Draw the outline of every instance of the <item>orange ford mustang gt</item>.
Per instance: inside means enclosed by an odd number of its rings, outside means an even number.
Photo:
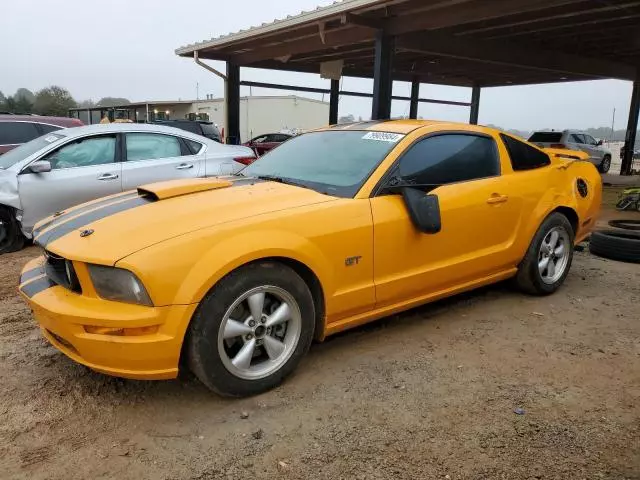
[[[251,395],[273,387],[291,373],[314,340],[427,302],[511,277],[528,294],[546,295],[557,291],[570,270],[574,245],[586,237],[594,225],[601,202],[601,177],[580,151],[542,150],[509,134],[485,127],[441,122],[402,120],[340,125],[301,135],[273,150],[234,177],[172,181],[146,186],[70,209],[35,225],[34,237],[45,253],[25,266],[18,287],[30,305],[45,337],[68,357],[95,370],[117,376],[142,379],[175,378],[180,365],[188,366],[212,391],[231,396]]]

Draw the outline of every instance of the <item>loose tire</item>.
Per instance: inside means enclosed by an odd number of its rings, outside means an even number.
[[[223,278],[206,296],[195,313],[187,333],[185,354],[189,368],[207,387],[221,395],[238,397],[258,394],[279,385],[296,367],[304,354],[308,351],[313,338],[315,321],[315,312],[312,296],[305,282],[293,269],[277,262],[254,263],[243,267]]]
[[[640,235],[632,232],[616,231],[597,231],[592,233],[590,240],[589,247],[590,252],[594,254],[602,257],[625,262],[640,263]]]
[[[12,210],[8,208],[0,206],[0,254],[13,252],[22,249],[25,242],[25,238],[22,234],[21,230]]]
[[[605,155],[602,161],[598,167],[599,172],[602,173],[606,173],[610,170],[611,164],[611,158],[609,155]]]
[[[622,219],[618,220],[612,220],[608,222],[610,226],[621,229],[628,230],[636,231],[640,231],[640,220],[630,219]]]
[[[570,222],[565,216],[559,213],[552,213],[544,221],[536,233],[523,260],[519,266],[515,280],[517,285],[522,291],[534,295],[548,295],[554,292],[561,286],[569,272],[572,261],[574,249],[574,233]]]

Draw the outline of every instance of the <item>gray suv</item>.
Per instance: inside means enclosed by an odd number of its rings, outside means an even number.
[[[532,134],[528,141],[542,148],[563,148],[573,150],[579,150],[589,154],[591,162],[595,165],[601,173],[606,173],[610,170],[612,154],[610,150],[602,146],[602,141],[596,139],[587,133],[575,130],[565,130],[563,131],[539,131]]]

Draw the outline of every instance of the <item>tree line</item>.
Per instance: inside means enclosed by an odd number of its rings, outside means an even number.
[[[129,104],[129,100],[125,98],[111,97],[103,97],[95,103],[90,99],[77,102],[68,90],[59,86],[54,85],[41,89],[34,93],[26,88],[18,88],[16,92],[10,96],[6,96],[0,90],[0,113],[19,114],[32,114],[67,117],[69,108],[81,107],[84,108],[106,107]]]

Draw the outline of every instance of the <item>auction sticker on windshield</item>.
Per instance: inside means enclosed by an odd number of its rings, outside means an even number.
[[[382,141],[392,143],[396,143],[402,139],[405,135],[395,133],[383,132],[369,132],[362,137],[363,139],[368,140]]]

